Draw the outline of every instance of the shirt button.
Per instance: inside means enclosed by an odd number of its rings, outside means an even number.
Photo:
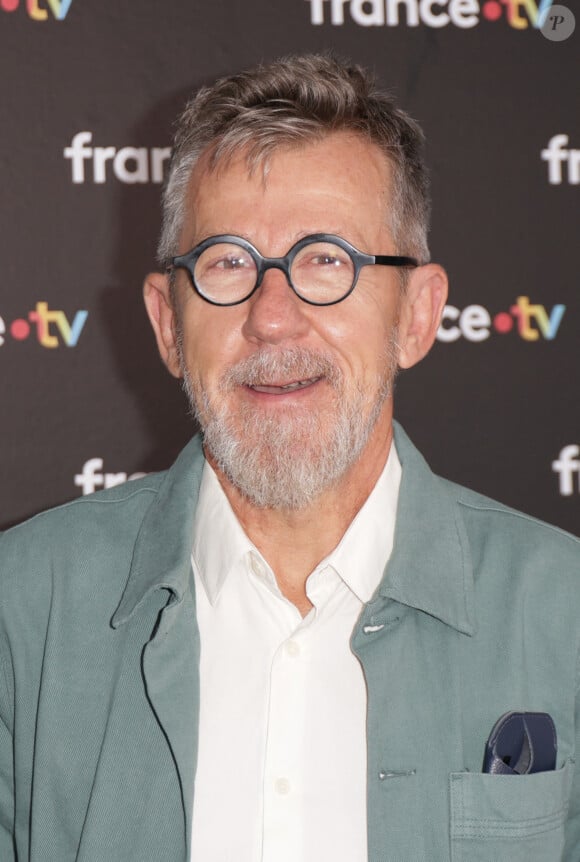
[[[251,566],[252,570],[257,577],[264,578],[266,575],[266,568],[264,564],[260,558],[256,554],[252,552],[251,557]]]
[[[275,782],[275,788],[276,792],[280,795],[288,795],[291,789],[290,782],[285,778],[278,778]]]
[[[296,657],[300,655],[301,649],[299,644],[294,640],[289,640],[286,644],[286,651],[288,655],[292,657]]]

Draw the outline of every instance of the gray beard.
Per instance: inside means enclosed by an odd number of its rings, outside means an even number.
[[[216,466],[238,490],[256,507],[280,510],[297,510],[307,508],[325,491],[337,483],[358,459],[368,441],[385,401],[391,395],[396,369],[396,333],[394,333],[386,355],[384,374],[378,379],[374,393],[370,396],[359,388],[349,392],[345,386],[343,373],[327,355],[297,347],[261,350],[231,368],[220,381],[218,397],[211,398],[198,382],[196,386],[182,360],[183,384],[193,414],[202,431],[206,452],[210,454]],[[305,380],[323,376],[334,392],[331,408],[319,411],[293,406],[286,411],[276,410],[272,416],[245,403],[235,414],[228,412],[226,395],[240,385],[250,385],[283,379]]]

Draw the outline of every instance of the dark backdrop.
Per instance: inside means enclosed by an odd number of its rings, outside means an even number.
[[[580,534],[580,407],[577,396],[580,305],[577,261],[580,193],[579,28],[565,41],[549,41],[536,26],[535,0],[373,0],[237,0],[98,0],[0,0],[2,228],[0,232],[0,342],[2,445],[0,454],[1,524],[5,526],[46,507],[142,471],[166,468],[192,431],[181,392],[160,364],[140,299],[142,275],[152,267],[159,224],[160,166],[170,141],[172,120],[193,88],[217,76],[286,53],[331,48],[373,68],[426,130],[434,199],[432,254],[450,270],[451,292],[443,336],[425,363],[399,377],[395,412],[438,472]],[[80,131],[93,153],[76,161],[76,183],[69,149]]]

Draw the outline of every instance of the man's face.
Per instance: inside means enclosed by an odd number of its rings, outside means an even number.
[[[343,476],[369,446],[388,448],[391,430],[392,382],[399,355],[396,337],[401,301],[397,269],[380,266],[363,267],[353,293],[336,305],[320,307],[307,304],[294,294],[280,270],[268,269],[259,290],[247,301],[234,307],[213,307],[195,293],[184,270],[177,270],[175,331],[178,345],[167,349],[166,362],[173,373],[182,377],[205,437],[206,453],[227,478],[256,505],[290,509],[303,507]],[[206,237],[231,233],[249,240],[264,256],[281,257],[302,237],[316,233],[331,233],[343,237],[362,251],[377,254],[396,253],[388,228],[389,168],[377,147],[356,135],[340,132],[301,147],[281,148],[273,154],[266,177],[260,168],[250,175],[243,157],[208,173],[203,161],[194,169],[189,192],[188,217],[182,231],[179,252],[185,253]]]

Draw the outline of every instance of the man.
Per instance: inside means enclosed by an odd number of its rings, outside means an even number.
[[[203,435],[194,438],[169,471],[71,503],[4,534],[1,547],[0,708],[0,856],[1,860],[263,862],[439,862],[443,860],[580,860],[580,785],[575,775],[579,638],[578,540],[434,476],[392,416],[394,371],[416,364],[431,348],[447,293],[446,273],[429,260],[426,242],[428,199],[420,129],[360,70],[321,56],[286,59],[225,80],[197,94],[181,118],[165,197],[160,255],[163,271],[147,277],[144,296],[162,358],[172,375],[181,377]],[[499,717],[509,713],[548,713],[556,728],[556,762],[532,773],[542,750],[534,736],[484,774],[484,744]]]

